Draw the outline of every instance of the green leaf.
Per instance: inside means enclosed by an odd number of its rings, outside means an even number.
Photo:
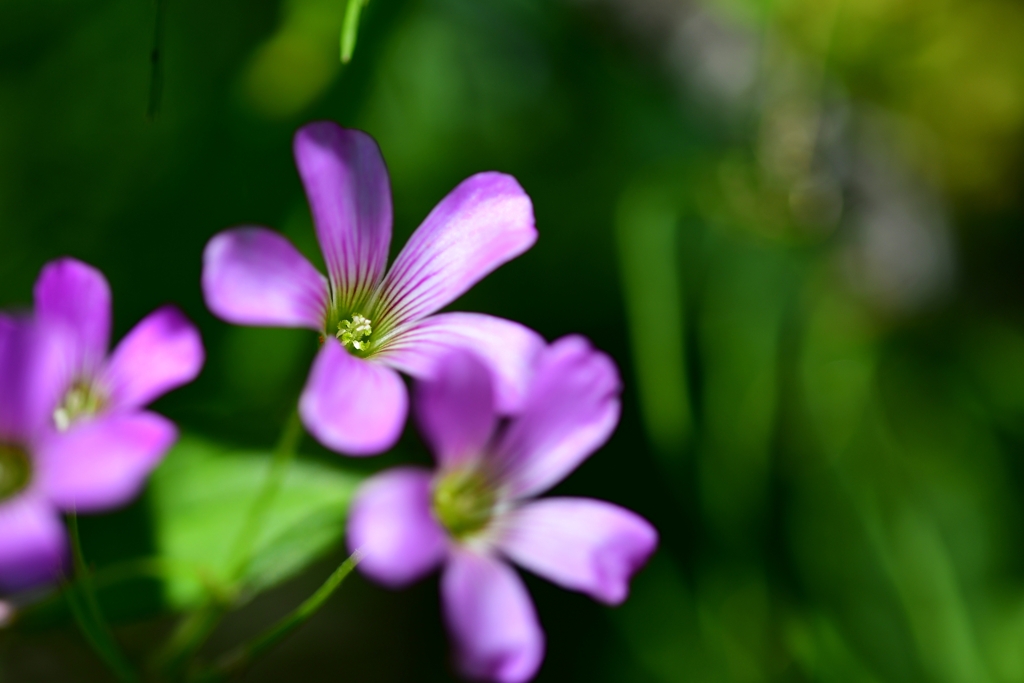
[[[154,475],[151,484],[157,544],[162,558],[194,567],[194,575],[174,574],[165,580],[166,599],[172,608],[181,609],[199,604],[210,592],[259,591],[290,577],[340,543],[350,500],[363,475],[344,471],[340,466],[300,458],[291,464],[253,545],[252,556],[240,586],[230,586],[231,550],[249,511],[264,482],[271,460],[270,452],[241,452],[192,436],[184,436]]]

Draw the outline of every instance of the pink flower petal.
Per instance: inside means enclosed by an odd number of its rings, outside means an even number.
[[[350,509],[347,527],[347,541],[350,552],[361,551],[362,557],[358,566],[361,571],[377,582],[392,587],[404,586],[420,578],[441,564],[446,552],[447,542],[446,534],[431,512],[432,473],[421,468],[404,467],[388,470],[369,479],[360,487]]]
[[[442,359],[435,379],[421,382],[416,385],[415,406],[420,431],[429,444],[438,463],[442,468],[451,469],[475,460],[481,456],[497,424],[493,384],[487,367],[471,353],[457,351]]]
[[[0,386],[5,387],[0,393],[0,439],[8,441],[23,441],[26,436],[25,431],[24,403],[21,396],[29,380],[25,376],[25,364],[23,356],[31,347],[25,338],[24,328],[25,322],[0,313]]]
[[[262,227],[242,227],[222,232],[214,236],[206,246],[203,257],[202,287],[207,305],[214,314],[228,322],[243,325],[308,328],[322,333],[324,329],[328,300],[327,281],[283,235]]]
[[[337,301],[343,311],[350,312],[380,281],[386,267],[392,227],[392,208],[390,184],[386,167],[376,142],[367,134],[359,130],[344,129],[329,121],[321,121],[306,125],[297,131],[294,141],[294,154],[310,205],[316,231],[326,262]]]
[[[618,422],[620,411],[619,395],[621,387],[617,370],[610,357],[593,349],[583,337],[571,336],[556,341],[541,354],[522,412],[514,419],[496,449],[498,468],[505,472],[505,480],[511,496],[526,497],[544,491],[559,482],[608,439]]]
[[[43,327],[62,328],[66,334],[68,361],[71,371],[87,376],[98,370],[107,353],[111,328],[111,295],[108,283],[100,271],[80,261],[70,258],[62,258],[45,264],[34,286],[35,314]]]
[[[442,575],[441,589],[443,606],[449,631],[454,641],[457,662],[463,674],[470,678],[505,683],[519,683],[532,679],[541,664],[544,653],[544,638],[531,600],[521,580],[510,566],[500,560],[462,549],[456,549],[452,553]]]
[[[619,605],[627,597],[629,580],[635,572],[645,564],[657,545],[657,532],[648,522],[631,511],[603,501],[578,498],[552,498],[530,502],[507,514],[501,521],[502,531],[497,545],[509,558],[521,566],[567,589],[581,591],[602,602]]]
[[[378,454],[393,446],[401,434],[408,408],[407,391],[399,375],[393,370],[381,364],[352,356],[335,339],[328,339],[315,360],[305,388],[300,399],[299,411],[303,422],[312,435],[326,447],[348,455],[361,456]]]
[[[104,373],[103,382],[111,393],[110,400],[116,408],[139,408],[172,389],[192,381],[198,374],[204,362],[204,351],[199,333],[189,320],[174,306],[165,306],[153,312],[134,327],[117,346],[110,359]]]
[[[484,314],[455,312],[434,315],[412,324],[395,334],[395,339],[378,354],[378,359],[418,379],[430,379],[436,376],[439,361],[457,349],[469,350],[484,361],[490,369],[495,386],[496,409],[503,414],[515,412],[521,407],[537,356],[546,347],[543,338],[532,330],[518,323]]]
[[[27,444],[53,427],[53,413],[67,385],[69,370],[64,331],[45,328],[28,318],[16,318],[0,314],[0,441]]]
[[[67,543],[63,525],[58,515],[42,497],[28,493],[0,503],[0,591],[11,592],[58,581],[61,577],[67,554]]]
[[[385,279],[379,309],[380,324],[390,326],[420,319],[447,305],[496,268],[526,251],[537,239],[531,201],[513,177],[499,173],[490,172],[477,174],[465,180],[437,205],[402,250]]]
[[[96,512],[118,507],[128,503],[140,493],[148,476],[177,438],[177,430],[170,421],[153,413],[141,412],[129,414],[117,414],[75,424],[66,432],[53,435],[40,445],[36,454],[40,489],[52,503],[63,510],[83,512]]]

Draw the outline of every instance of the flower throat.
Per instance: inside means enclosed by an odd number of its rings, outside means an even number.
[[[493,488],[481,473],[471,470],[451,472],[444,475],[436,481],[433,494],[433,509],[436,516],[454,538],[462,540],[486,528],[493,515],[496,498]]]
[[[27,487],[31,477],[31,468],[29,459],[26,453],[19,448],[0,443],[0,502],[12,497]]]
[[[53,413],[53,421],[59,431],[65,431],[79,419],[97,414],[102,409],[105,402],[103,396],[87,383],[83,382],[76,382],[67,392],[62,403]]]

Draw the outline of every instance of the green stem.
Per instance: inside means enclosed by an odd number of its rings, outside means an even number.
[[[175,576],[189,578],[203,585],[212,592],[224,590],[212,582],[212,577],[204,576],[197,566],[187,562],[176,561],[158,557],[136,558],[107,566],[92,572],[90,576],[93,590],[97,591],[123,582],[145,578],[149,578],[166,580]],[[23,613],[47,610],[56,604],[67,599],[65,593],[56,593],[24,608]]]
[[[182,577],[191,579],[205,586],[213,592],[219,589],[211,584],[210,577],[204,576],[199,566],[189,562],[160,557],[141,557],[110,565],[94,572],[92,576],[94,587],[102,588],[124,582],[144,578],[167,580],[177,577]]]
[[[191,660],[216,627],[227,610],[226,605],[216,600],[209,600],[192,613],[187,615],[175,630],[158,659],[157,666],[162,669],[165,677],[171,681],[183,678]]]
[[[268,512],[281,488],[287,470],[294,458],[303,433],[302,425],[297,412],[293,411],[287,421],[277,446],[268,472],[261,489],[249,510],[247,517],[235,541],[228,565],[230,569],[229,575],[231,582],[238,582],[243,578],[249,567],[257,537],[262,528]]]
[[[85,638],[104,662],[122,683],[137,683],[139,678],[114,639],[97,601],[81,546],[76,513],[71,513],[68,518],[75,574],[75,581],[65,586],[65,595],[70,609]]]
[[[275,646],[303,624],[319,610],[359,562],[360,556],[358,551],[341,563],[318,590],[298,607],[274,625],[256,637],[232,650],[219,659],[217,663],[199,674],[193,679],[195,683],[217,683],[241,672],[260,656]]]
[[[295,456],[303,432],[297,411],[293,411],[287,421],[277,446],[270,466],[261,488],[249,509],[229,556],[228,591],[212,595],[210,599],[185,619],[175,631],[159,658],[160,666],[170,678],[175,678],[182,674],[198,650],[212,633],[228,609],[238,586],[243,580],[251,562],[253,549],[267,514],[279,491],[288,468]]]
[[[361,10],[367,4],[368,0],[348,0],[346,7],[340,39],[340,59],[343,64],[348,64],[351,60],[356,44],[359,26]]]

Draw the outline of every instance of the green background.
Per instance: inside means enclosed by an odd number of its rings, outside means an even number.
[[[216,568],[305,378],[317,342],[308,332],[232,328],[206,311],[199,287],[202,247],[214,233],[237,224],[279,228],[313,259],[320,259],[289,146],[296,127],[320,117],[369,131],[378,140],[391,173],[396,216],[392,255],[444,194],[472,172],[497,169],[515,175],[533,200],[540,238],[534,249],[489,277],[450,308],[492,313],[523,322],[550,339],[579,332],[616,358],[625,380],[623,420],[613,439],[555,491],[607,499],[639,511],[659,528],[662,544],[623,607],[610,609],[527,576],[549,644],[539,681],[784,681],[994,683],[1024,681],[1024,245],[1021,169],[1024,120],[1024,5],[1005,0],[370,0],[351,65],[337,60],[342,0],[93,0],[5,0],[0,6],[0,307],[28,307],[35,274],[50,259],[69,254],[101,268],[114,288],[115,339],[159,304],[176,302],[201,328],[209,358],[200,379],[155,404],[189,433],[140,500],[123,511],[81,520],[85,554],[98,573],[156,556],[214,566],[207,579],[138,577],[102,588],[101,597],[129,657],[140,663],[174,624],[174,613],[216,582]],[[304,629],[255,667],[245,680],[432,681],[451,677],[434,576],[403,592],[384,591],[355,575]],[[339,531],[357,474],[429,456],[411,429],[393,454],[357,463],[322,451],[309,437],[259,544],[253,587],[275,585],[226,621],[204,652],[213,655],[257,631],[309,595],[342,558]],[[52,598],[0,633],[0,681],[106,681],[106,672]]]

